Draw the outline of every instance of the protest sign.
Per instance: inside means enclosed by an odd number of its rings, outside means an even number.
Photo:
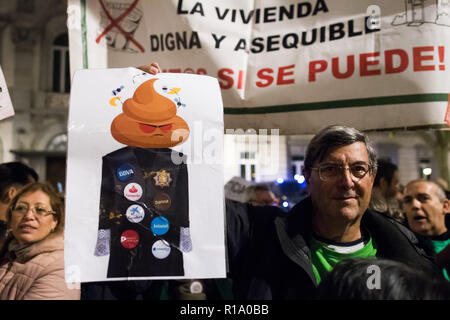
[[[0,120],[13,116],[15,114],[7,86],[1,67],[0,68]]]
[[[445,124],[450,78],[449,56],[450,46],[450,3],[446,0],[382,0],[374,2],[370,0],[250,1],[232,0],[228,1],[162,0],[149,1],[129,0],[69,0],[69,23],[72,69],[99,67],[122,67],[142,65],[157,60],[165,72],[180,72],[206,74],[218,79],[222,90],[226,128],[280,128],[280,134],[313,133],[324,126],[334,123],[344,124],[366,130],[373,129]]]
[[[160,74],[153,76],[134,68],[82,70],[75,73],[71,93],[68,127],[68,152],[66,198],[65,253],[66,279],[75,283],[74,274],[83,282],[134,279],[213,278],[225,276],[224,226],[223,203],[223,108],[218,81],[212,77],[186,74]]]

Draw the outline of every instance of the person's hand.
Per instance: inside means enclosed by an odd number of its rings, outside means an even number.
[[[150,74],[155,75],[161,72],[161,70],[157,62],[153,62],[149,65],[139,66],[138,69],[139,69]]]

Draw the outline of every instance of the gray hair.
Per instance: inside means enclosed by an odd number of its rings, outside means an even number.
[[[405,187],[405,191],[407,188],[407,187],[413,184],[418,183],[427,183],[431,184],[435,186],[434,191],[435,194],[438,198],[440,202],[444,202],[447,198],[446,194],[444,190],[441,185],[433,181],[420,179],[409,181]]]
[[[307,148],[303,169],[303,173],[307,179],[311,174],[311,169],[316,161],[322,161],[325,157],[330,149],[350,145],[354,143],[361,142],[365,144],[369,159],[369,165],[373,168],[375,168],[377,164],[376,154],[375,150],[371,144],[367,135],[360,131],[354,128],[338,125],[333,125],[326,127],[316,134],[310,142]]]

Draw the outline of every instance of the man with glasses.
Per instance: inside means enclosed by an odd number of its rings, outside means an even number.
[[[273,207],[247,207],[249,217],[266,217],[251,220],[251,225],[244,230],[239,228],[242,208],[228,204],[227,209],[227,226],[230,268],[233,281],[235,298],[242,299],[309,299],[314,297],[317,286],[326,274],[339,262],[348,258],[382,258],[394,260],[425,270],[433,274],[439,274],[439,270],[425,252],[416,246],[417,240],[409,230],[391,219],[367,209],[369,204],[377,165],[376,155],[366,135],[356,129],[342,126],[329,126],[319,132],[311,141],[307,148],[303,172],[307,183],[309,196],[292,208],[287,217],[282,217],[274,212],[279,208]]]
[[[403,201],[403,205],[409,226],[412,231],[417,234],[424,237],[431,242],[435,253],[438,254],[446,248],[450,243],[450,232],[448,229],[450,225],[450,201],[441,187],[432,181],[415,180],[408,183],[405,188],[405,192]],[[450,280],[449,276],[450,268],[443,270],[444,275],[447,280]]]

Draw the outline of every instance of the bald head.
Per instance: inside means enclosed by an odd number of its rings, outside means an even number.
[[[424,180],[417,179],[417,180],[410,181],[405,187],[405,191],[410,185],[410,187],[416,184],[430,185],[432,189],[435,194],[439,199],[441,202],[447,199],[445,192],[442,187],[438,184],[432,181]]]
[[[413,232],[426,236],[438,236],[447,231],[445,224],[445,215],[450,212],[450,201],[446,198],[445,193],[440,186],[433,182],[422,180],[415,180],[408,183],[405,188],[404,201],[403,207],[410,227]]]

